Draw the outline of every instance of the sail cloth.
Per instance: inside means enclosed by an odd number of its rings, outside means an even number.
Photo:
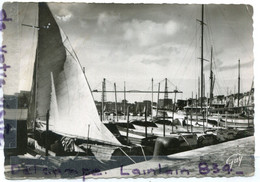
[[[51,77],[51,91],[50,106],[50,116],[49,120],[55,121],[59,120],[58,103],[57,105],[56,92],[54,82],[53,75],[52,71],[50,75]],[[54,126],[49,126],[52,127]],[[55,128],[54,129],[55,131]]]
[[[119,141],[115,137],[105,126],[100,120],[92,95],[79,63],[74,58],[68,50],[67,55],[66,61],[64,65],[64,70],[60,74],[56,86],[56,95],[57,101],[59,120],[53,120],[50,117],[50,130],[61,134],[78,138],[88,139],[112,144],[121,145]]]
[[[70,46],[66,36],[61,36],[61,32],[46,3],[39,3],[39,26],[38,37],[37,56],[35,64],[34,81],[34,85],[36,88],[35,94],[37,114],[35,120],[46,121],[46,113],[50,108],[49,129],[54,132],[66,136],[83,139],[88,139],[99,142],[121,146],[121,143],[116,138],[105,126],[100,120],[89,86],[74,52]]]
[[[64,63],[66,59],[66,53],[65,48],[63,45],[60,33],[59,28],[48,7],[46,3],[39,3],[39,13],[38,24],[39,28],[38,33],[38,41],[36,53],[36,58],[34,68],[34,76],[33,87],[35,87],[35,91],[33,92],[34,96],[33,96],[36,101],[36,116],[33,116],[40,120],[46,120],[46,113],[50,106],[51,81],[50,73],[53,72],[53,79],[55,84],[59,74],[62,71]]]

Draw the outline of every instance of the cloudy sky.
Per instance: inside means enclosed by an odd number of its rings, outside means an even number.
[[[113,82],[117,83],[117,90],[122,90],[124,81],[128,90],[151,90],[151,78],[154,78],[154,90],[158,90],[158,83],[165,78],[170,79],[169,87],[170,91],[176,86],[184,93],[177,96],[184,99],[190,97],[192,92],[196,95],[198,88],[198,78],[200,71],[200,25],[197,19],[201,19],[201,5],[153,4],[121,4],[49,3],[50,8],[58,24],[68,36],[72,45],[82,64],[86,69],[86,74],[92,89],[101,89],[102,78],[107,78],[107,90],[113,90]],[[204,55],[205,59],[210,59],[210,48],[213,47],[213,67],[216,78],[214,94],[234,93],[237,88],[237,67],[238,59],[241,59],[241,91],[246,91],[250,89],[253,78],[253,40],[252,36],[253,28],[253,7],[244,5],[205,5],[205,44]],[[6,23],[8,30],[4,34],[4,42],[7,46],[8,52],[6,59],[12,67],[7,73],[5,93],[11,94],[20,90],[30,90],[35,56],[36,39],[37,31],[31,28],[21,26],[21,24],[37,24],[37,4],[31,3],[6,3],[4,7],[9,17],[13,18],[12,22]],[[133,94],[128,96],[129,101],[150,99],[150,94]],[[209,62],[204,62],[206,85],[206,94],[209,90]],[[100,94],[94,94],[96,99],[100,100]],[[109,94],[108,99],[113,101],[113,95]],[[162,90],[165,83],[161,82]],[[119,95],[119,102],[123,96]]]

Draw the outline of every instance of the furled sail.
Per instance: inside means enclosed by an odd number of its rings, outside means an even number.
[[[75,53],[70,46],[68,39],[65,35],[59,28],[52,15],[46,3],[39,3],[39,28],[37,54],[38,53],[35,65],[35,69],[34,81],[36,89],[35,94],[37,112],[36,117],[37,120],[46,121],[46,111],[50,108],[49,129],[54,132],[65,136],[83,139],[87,139],[100,142],[119,146],[121,143],[116,138],[105,126],[100,120],[89,86]]]

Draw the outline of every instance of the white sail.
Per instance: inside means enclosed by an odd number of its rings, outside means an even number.
[[[34,99],[36,99],[36,108],[37,112],[35,120],[46,121],[46,114],[48,109],[50,109],[49,128],[52,131],[59,134],[70,137],[84,139],[120,146],[122,145],[100,120],[89,86],[74,52],[70,46],[68,40],[60,30],[53,16],[46,3],[39,3],[39,28],[37,52],[37,57],[35,65],[34,80],[34,84],[33,88],[36,88],[34,93]]]
[[[51,121],[51,123],[55,123],[55,121],[59,120],[59,114],[57,100],[56,96],[56,92],[54,82],[53,75],[51,71],[51,92],[50,107],[50,116],[49,121]],[[56,131],[55,130],[55,126],[50,124],[49,125],[50,130]]]
[[[50,126],[51,124],[55,128],[55,132],[69,136],[80,138],[88,139],[88,137],[92,140],[94,140],[112,144],[121,145],[119,141],[115,137],[105,126],[100,120],[91,92],[88,85],[78,61],[74,59],[71,52],[68,49],[66,59],[64,66],[64,69],[59,75],[56,86],[56,93],[59,115],[59,120],[55,120],[50,121]],[[90,126],[89,133],[88,132],[88,125]]]

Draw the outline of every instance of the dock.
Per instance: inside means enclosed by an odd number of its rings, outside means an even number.
[[[168,177],[223,177],[246,176],[253,176],[255,171],[254,162],[254,155],[255,137],[253,136],[244,138],[218,144],[178,153],[166,156],[161,156],[147,161],[136,163],[133,162],[129,165],[121,165],[113,166],[111,162],[110,164],[101,163],[93,158],[80,156],[75,157],[48,157],[48,161],[39,155],[35,157],[19,156],[12,158],[13,165],[9,165],[5,166],[5,174],[7,179],[23,179],[25,174],[27,178],[35,179],[40,177],[45,179],[76,178],[80,178],[84,181],[88,178],[127,178]],[[121,160],[125,161],[130,159],[124,156]],[[136,158],[131,156],[133,160]]]
[[[240,139],[196,149],[171,155],[154,159],[147,161],[134,164],[102,172],[107,177],[119,177],[125,178],[132,177],[130,178],[139,177],[208,177],[221,177],[244,176],[253,176],[255,171],[254,164],[254,150],[255,140],[254,136]]]

